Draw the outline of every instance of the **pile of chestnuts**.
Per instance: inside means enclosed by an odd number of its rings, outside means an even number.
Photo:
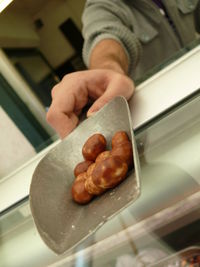
[[[72,197],[74,201],[80,204],[85,204],[89,202],[96,196],[103,194],[107,190],[112,188],[116,186],[123,181],[126,177],[128,172],[133,166],[133,157],[132,144],[126,132],[122,131],[117,131],[112,138],[112,149],[107,151],[107,142],[105,137],[101,134],[97,133],[89,137],[85,143],[82,148],[82,153],[84,160],[76,165],[74,171],[75,179],[72,186]]]

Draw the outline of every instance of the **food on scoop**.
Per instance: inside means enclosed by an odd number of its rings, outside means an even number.
[[[92,135],[85,143],[82,149],[82,153],[84,158],[87,160],[91,161],[95,161],[96,157],[102,152],[105,151],[106,147],[106,141],[105,137],[101,134],[97,134],[99,133]]]
[[[97,133],[88,138],[83,146],[82,151],[83,158],[86,159],[75,166],[74,173],[76,178],[72,186],[72,197],[74,201],[80,204],[84,204],[88,203],[92,200],[94,196],[98,196],[102,194],[107,190],[112,188],[116,186],[120,183],[127,177],[127,173],[133,166],[133,156],[132,145],[126,132],[124,131],[117,131],[112,138],[112,149],[108,150],[106,146],[107,144],[106,138],[101,134]]]
[[[80,174],[87,171],[88,167],[92,164],[93,164],[93,161],[86,160],[86,161],[81,162],[77,164],[74,170],[74,176],[76,177]]]
[[[89,202],[90,202],[93,197],[94,196],[89,193],[88,192],[85,187],[85,181],[87,177],[86,172],[82,174],[81,174],[78,176],[73,184],[72,189],[72,196],[74,201],[80,204],[85,204]]]

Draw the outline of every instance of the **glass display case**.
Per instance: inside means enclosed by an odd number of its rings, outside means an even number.
[[[142,193],[138,200],[100,228],[97,232],[75,249],[64,255],[58,256],[48,249],[41,239],[36,229],[30,212],[28,197],[16,205],[3,212],[0,218],[0,266],[30,267],[47,266],[117,266],[148,266],[168,257],[184,249],[192,249],[200,247],[200,234],[199,226],[200,212],[199,208],[200,200],[200,153],[200,91],[196,89],[196,92],[136,130],[136,138],[140,157],[142,176]],[[158,265],[162,266],[194,266],[192,265]]]
[[[0,192],[0,267],[100,267],[189,266],[200,266],[200,208],[200,74],[200,38],[183,48],[176,54],[144,75],[140,80],[135,81],[136,87],[135,93],[129,104],[138,149],[141,168],[141,195],[135,202],[101,227],[86,240],[72,250],[62,255],[57,255],[48,248],[42,240],[36,228],[31,213],[29,199],[29,190],[33,173],[38,163],[49,151],[60,143],[58,136],[46,122],[46,112],[51,101],[50,90],[66,73],[84,68],[79,52],[82,39],[77,44],[77,37],[81,27],[81,15],[85,1],[46,1],[12,1],[14,2],[0,18],[7,34],[0,50],[0,90],[1,94],[0,107],[1,145]],[[17,24],[8,19],[13,16]],[[69,36],[72,28],[75,35]]]

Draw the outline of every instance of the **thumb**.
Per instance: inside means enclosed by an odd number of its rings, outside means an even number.
[[[89,117],[93,115],[98,111],[114,97],[110,96],[105,92],[104,94],[97,99],[89,109],[87,113],[87,117]]]
[[[134,91],[134,84],[132,80],[126,76],[124,75],[120,75],[120,77],[118,73],[118,75],[111,79],[106,89],[102,95],[95,101],[88,111],[87,114],[88,117],[92,115],[102,108],[102,107],[115,97],[118,96],[123,96],[127,99],[129,99],[132,95]]]

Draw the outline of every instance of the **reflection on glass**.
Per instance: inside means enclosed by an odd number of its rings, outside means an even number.
[[[199,212],[200,196],[199,191],[200,175],[199,158],[200,144],[200,129],[199,98],[198,94],[169,114],[165,114],[146,126],[137,133],[142,171],[142,194],[139,200],[112,220],[108,222],[96,232],[93,236],[67,255],[57,256],[47,248],[40,238],[33,222],[30,212],[28,199],[2,214],[0,218],[0,266],[6,267],[71,266],[115,267],[126,266],[141,266],[157,261],[185,248],[193,246],[200,246],[199,234]],[[51,88],[67,73],[85,68],[81,56],[82,37],[81,32],[81,16],[85,1],[74,0],[66,1],[50,1],[46,0],[38,1],[16,0],[0,14],[0,37],[1,49],[9,62],[4,69],[4,59],[0,53],[0,124],[1,128],[0,139],[0,182],[6,176],[31,158],[58,138],[55,132],[49,130],[36,111],[39,105],[43,112],[43,118],[51,100]],[[199,39],[181,50],[165,62],[151,70],[136,84],[149,77],[199,44]],[[27,98],[32,99],[27,104]]]
[[[48,249],[41,239],[34,225],[31,215],[28,199],[21,203],[16,207],[4,213],[0,218],[0,262],[7,266],[28,266],[32,267],[41,266],[88,266],[97,267],[146,266],[162,260],[170,259],[177,262],[182,254],[176,254],[185,249],[190,252],[194,251],[194,247],[200,246],[200,240],[199,225],[200,215],[199,211],[200,199],[199,187],[200,181],[199,153],[200,149],[200,118],[199,113],[200,93],[198,92],[182,104],[148,124],[136,134],[137,142],[140,146],[140,156],[142,171],[142,194],[138,200],[111,220],[106,223],[94,234],[75,249],[64,255],[58,256]],[[20,242],[20,250],[14,258],[9,256],[12,250],[17,249]]]

